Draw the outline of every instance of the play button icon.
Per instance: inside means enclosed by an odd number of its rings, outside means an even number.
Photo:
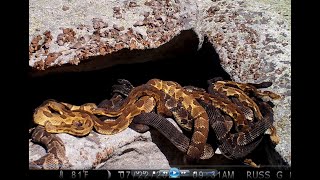
[[[175,168],[171,168],[169,172],[169,178],[179,178],[180,177],[180,173],[179,169]]]

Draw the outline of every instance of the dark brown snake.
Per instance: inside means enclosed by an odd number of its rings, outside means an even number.
[[[164,115],[173,115],[179,124],[187,130],[191,131],[193,121],[188,120],[193,116],[192,120],[207,119],[214,130],[219,141],[222,142],[219,147],[225,156],[233,159],[237,159],[245,156],[253,150],[258,145],[261,140],[260,136],[269,128],[273,125],[268,124],[271,118],[267,116],[272,114],[272,109],[267,110],[266,105],[261,105],[261,101],[256,103],[260,105],[258,110],[256,106],[249,106],[247,102],[245,105],[251,107],[259,121],[252,126],[250,122],[246,122],[248,118],[251,122],[250,116],[250,110],[244,106],[239,105],[245,102],[246,98],[242,99],[236,96],[240,101],[235,98],[231,101],[223,97],[231,95],[229,94],[219,94],[218,97],[216,92],[209,94],[202,90],[187,88],[190,91],[186,91],[178,84],[171,81],[156,80],[150,80],[147,84],[152,86],[140,86],[140,88],[134,88],[133,90],[136,97],[150,96],[156,100],[157,104],[157,113]],[[205,145],[207,132],[202,128],[198,129],[205,122],[202,120],[200,124],[195,122],[194,128],[195,132],[191,140],[180,132],[170,123],[163,123],[165,118],[153,113],[139,113],[132,117],[134,123],[140,123],[152,126],[157,129],[171,141],[180,151],[185,152],[192,158],[205,158],[204,153],[212,151],[211,145]],[[119,94],[113,96],[111,100],[106,100],[99,105],[95,114],[107,115],[115,117],[119,114],[130,101],[130,99],[123,100]],[[130,82],[122,81],[120,87],[114,86],[116,89],[120,89],[120,94],[132,96],[132,86]],[[244,85],[237,88],[248,91],[255,93],[255,95],[263,96],[272,94],[271,92],[266,93],[252,89],[254,88],[243,89],[248,87]],[[234,124],[232,118],[235,120],[235,128],[240,133],[229,133]],[[199,114],[200,110],[192,111],[196,107],[200,108],[204,107],[205,111]],[[196,100],[185,101],[190,98],[191,93]],[[232,95],[236,95],[239,91],[232,90]],[[244,110],[249,112],[246,117],[242,113]],[[259,86],[259,84],[250,84],[251,87]],[[264,112],[259,117],[260,110]],[[208,117],[201,117],[203,113]],[[103,109],[108,109],[106,114]],[[206,158],[212,157],[213,153]],[[159,90],[163,92],[159,94]],[[229,82],[229,84],[235,85]]]
[[[47,149],[47,154],[44,156],[30,163],[29,166],[30,169],[59,169],[67,167],[69,163],[66,157],[65,151],[65,147],[61,139],[54,134],[50,133],[47,132],[44,127],[39,125],[33,131],[31,140],[35,143],[37,143],[42,144],[46,146],[45,149]]]
[[[107,107],[99,108],[94,111],[94,114],[98,114],[110,116],[111,115],[117,116],[123,111],[125,110],[127,105],[132,103],[136,98],[144,96],[149,96],[154,98],[157,103],[157,113],[168,117],[173,116],[181,127],[188,131],[194,130],[190,145],[188,148],[187,155],[189,159],[199,159],[203,153],[206,145],[206,142],[209,129],[209,123],[207,114],[202,106],[191,96],[178,84],[174,82],[170,81],[164,81],[157,79],[151,79],[146,84],[133,88],[126,98],[121,106],[118,106],[114,109]]]
[[[181,121],[179,123],[187,130],[191,131],[192,122],[194,121],[194,133],[187,150],[187,157],[191,159],[208,158],[204,152],[212,149],[210,145],[206,145],[206,140],[208,131],[208,117],[203,107],[198,104],[198,102],[189,98],[189,101],[183,102],[176,102],[173,98],[162,91],[163,90],[170,92],[173,90],[169,88],[168,84],[177,85],[159,80],[150,80],[147,84],[134,88],[129,94],[130,98],[126,98],[121,106],[116,106],[105,108],[96,108],[94,104],[90,103],[80,106],[76,106],[66,103],[60,103],[53,100],[46,101],[35,110],[34,121],[38,124],[45,126],[46,131],[56,133],[64,132],[79,136],[83,136],[90,132],[93,125],[99,133],[106,134],[116,133],[128,127],[134,117],[140,114],[150,112],[155,106],[157,109],[157,113],[165,115],[172,115]],[[99,115],[111,117],[121,116],[116,121],[102,121],[93,115]],[[188,96],[183,92],[176,95],[177,96]],[[176,91],[183,91],[183,89],[177,86]],[[159,81],[161,86],[164,85],[164,87],[157,87]],[[191,115],[184,120],[184,115]],[[204,122],[207,126],[201,126]],[[147,101],[150,101],[150,105],[148,105]],[[145,111],[146,107],[150,110]],[[191,117],[193,121],[189,121]],[[86,125],[91,124],[90,127]],[[183,106],[185,108],[179,108]],[[125,108],[129,106],[130,108]]]
[[[231,117],[224,113],[219,109],[214,106],[212,102],[204,101],[204,99],[210,99],[209,97],[205,98],[199,96],[195,96],[199,102],[206,110],[208,114],[210,122],[210,125],[215,132],[217,139],[221,142],[219,146],[220,149],[225,156],[232,159],[238,159],[244,157],[255,149],[257,145],[261,142],[263,134],[267,131],[266,130],[273,127],[273,112],[271,107],[266,103],[262,101],[258,101],[256,97],[252,97],[252,101],[259,109],[262,113],[260,119],[255,123],[249,123],[251,127],[245,131],[229,133],[234,124]],[[249,108],[235,97],[230,97],[231,101],[225,103],[232,103],[238,106],[242,111],[246,111],[250,112]],[[205,90],[189,86],[183,88],[187,89],[190,93],[194,92],[196,94],[204,96]],[[220,100],[217,96],[224,99],[228,99],[225,95],[211,90],[211,86],[209,86],[209,90],[214,98]],[[261,88],[265,88],[271,86],[271,83],[261,83],[259,84],[250,84],[251,86]],[[150,117],[149,121],[153,122],[148,124],[149,125],[153,123],[155,124],[159,124],[162,122],[157,122],[160,118],[154,116]],[[182,148],[178,146],[182,143],[174,143],[178,149]],[[148,118],[148,115],[144,115],[144,118]],[[156,128],[160,131],[164,128]],[[139,123],[145,123],[149,120],[144,121]],[[173,142],[178,140],[176,139],[172,139]],[[253,117],[249,118],[253,122]],[[128,94],[126,93],[122,93],[123,95]],[[251,110],[251,117],[253,115]],[[188,143],[184,143],[185,146]],[[164,133],[170,134],[168,132]],[[129,89],[124,90],[128,91]]]
[[[130,127],[139,132],[145,132],[150,129],[147,127],[150,126],[156,129],[163,135],[176,147],[183,153],[187,153],[188,148],[190,145],[191,140],[185,135],[181,132],[171,123],[167,119],[160,115],[153,112],[148,113],[144,113],[139,115],[134,118]],[[125,102],[123,98],[127,96],[133,87],[130,82],[122,79],[117,81],[121,84],[112,86],[114,95],[110,100],[106,99],[99,104],[98,107],[112,108],[119,107]],[[209,159],[214,155],[214,151],[212,147],[208,144],[206,144],[202,153],[200,159]],[[146,126],[138,126],[140,125],[148,125]]]

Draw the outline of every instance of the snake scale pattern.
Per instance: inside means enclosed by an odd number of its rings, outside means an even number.
[[[46,145],[47,155],[30,164],[41,166],[45,169],[59,169],[65,161],[65,150],[62,141],[51,133],[68,133],[75,136],[86,136],[94,129],[99,133],[108,135],[118,133],[135,124],[144,124],[157,129],[181,151],[185,153],[188,160],[207,159],[214,155],[214,151],[211,145],[207,143],[209,129],[213,130],[219,145],[220,152],[229,159],[240,159],[244,158],[257,147],[268,128],[271,132],[270,136],[273,143],[279,143],[279,139],[276,134],[276,130],[273,125],[273,109],[264,99],[279,99],[280,96],[270,91],[261,91],[260,88],[266,88],[272,85],[269,81],[258,84],[248,83],[240,83],[232,81],[225,81],[220,78],[215,78],[208,81],[209,86],[207,91],[203,89],[191,86],[183,87],[176,82],[153,79],[142,85],[135,87],[127,80],[118,80],[119,84],[113,86],[113,98],[102,101],[99,105],[89,103],[78,106],[53,100],[46,100],[35,110],[33,118],[38,127],[34,131],[32,135],[32,141]],[[177,130],[172,124],[167,122],[166,117],[172,117],[184,131],[192,133],[191,139],[183,133]]]

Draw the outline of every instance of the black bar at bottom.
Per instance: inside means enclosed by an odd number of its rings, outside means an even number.
[[[105,180],[110,179],[111,175],[111,172],[107,170],[29,170],[27,173],[27,177],[38,179],[46,179],[44,178],[56,179],[98,179],[96,178]],[[116,171],[113,171],[113,173],[114,175]]]
[[[103,180],[114,179],[170,179],[169,169],[162,170],[29,170],[27,173],[27,177],[33,179],[48,179],[84,179],[88,180],[93,179],[99,179]],[[252,169],[253,168],[248,169],[244,168],[226,169],[227,170],[221,169],[217,170],[211,169],[193,169],[177,168],[182,172],[190,172],[189,176],[184,173],[180,174],[178,178],[182,179],[186,177],[193,179],[238,179],[269,179],[278,180],[291,179],[291,168],[281,169],[274,168]],[[215,175],[211,176],[205,172],[211,171],[215,171]]]

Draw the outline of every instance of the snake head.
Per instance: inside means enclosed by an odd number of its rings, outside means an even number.
[[[207,84],[209,85],[213,84],[218,81],[222,81],[224,79],[221,77],[214,77],[214,78],[207,80]]]
[[[116,81],[120,84],[116,84],[112,86],[112,93],[111,93],[112,95],[119,94],[125,97],[127,97],[131,91],[134,87],[128,80],[124,79],[119,79]]]
[[[124,85],[124,86],[133,88],[134,87],[131,82],[125,79],[117,79],[117,81],[120,85]]]

